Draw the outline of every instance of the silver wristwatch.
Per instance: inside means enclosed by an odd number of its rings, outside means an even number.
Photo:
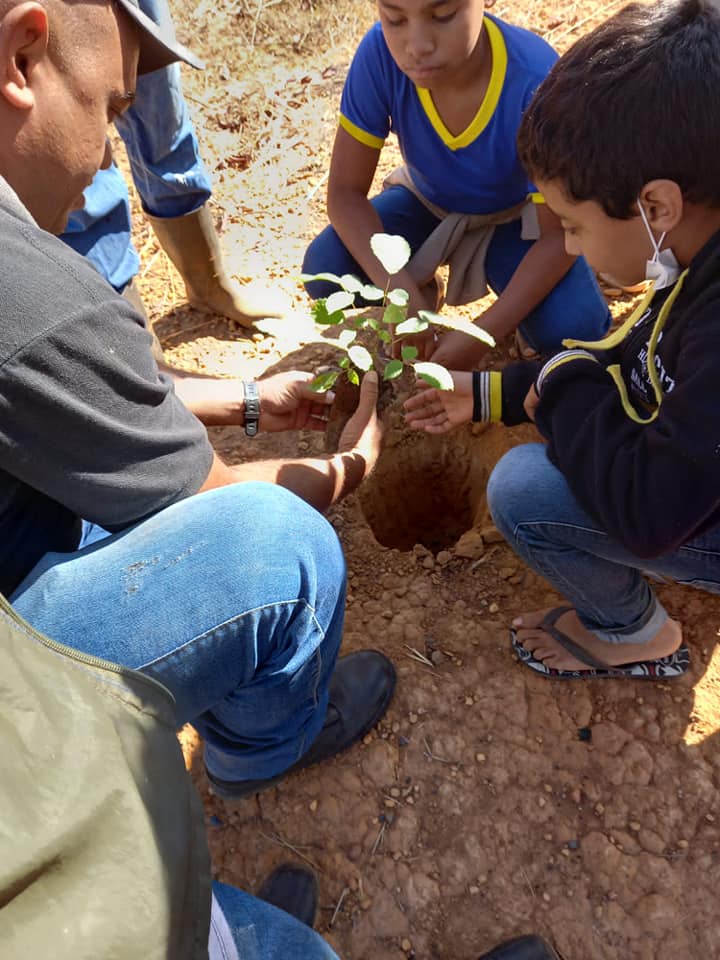
[[[243,381],[244,399],[245,408],[244,413],[244,424],[245,432],[248,437],[255,437],[258,433],[260,413],[260,401],[258,387],[256,381]]]

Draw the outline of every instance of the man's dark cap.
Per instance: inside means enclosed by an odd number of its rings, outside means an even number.
[[[201,70],[205,64],[187,48],[177,40],[173,24],[169,18],[157,23],[140,9],[137,0],[115,0],[138,27],[141,41],[138,74],[144,74],[165,67],[175,62],[181,61]]]

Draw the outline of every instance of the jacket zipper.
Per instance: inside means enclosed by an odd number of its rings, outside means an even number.
[[[140,672],[83,652],[53,640],[37,631],[17,613],[2,594],[0,594],[0,609],[21,628],[46,647],[76,662],[110,672],[120,676],[138,680],[156,690],[160,691],[175,704],[175,698],[169,689],[157,680]]]

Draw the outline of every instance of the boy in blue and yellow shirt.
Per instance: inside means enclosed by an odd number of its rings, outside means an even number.
[[[487,15],[481,0],[378,0],[380,21],[363,38],[347,75],[329,178],[328,207],[331,224],[307,249],[304,272],[357,273],[383,289],[389,278],[370,250],[370,236],[377,232],[400,234],[408,240],[414,255],[408,267],[392,281],[410,292],[410,313],[437,307],[436,269],[445,262],[451,265],[446,301],[450,305],[472,302],[485,295],[488,283],[499,298],[477,321],[497,339],[520,328],[522,339],[541,353],[556,348],[564,336],[600,337],[609,327],[608,309],[584,260],[566,255],[558,220],[542,203],[529,202],[535,191],[520,163],[515,142],[522,112],[557,57],[551,47],[536,35]],[[464,334],[450,333],[443,339],[433,358],[446,365],[469,370],[485,346]],[[368,194],[384,142],[391,130],[397,136],[405,165],[389,177],[382,192],[370,201]],[[334,288],[325,281],[308,283],[312,297],[327,296]],[[424,356],[434,350],[429,339]]]

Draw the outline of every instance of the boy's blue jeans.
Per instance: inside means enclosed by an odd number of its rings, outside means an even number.
[[[586,340],[600,339],[610,326],[610,313],[592,272],[583,258],[578,258],[565,276],[538,306],[527,315],[520,325],[521,333],[529,345],[541,353],[559,348],[563,339],[570,337]],[[396,185],[387,189],[371,200],[381,219],[385,232],[405,236],[414,254],[440,222],[406,187]],[[498,295],[504,290],[533,242],[520,239],[521,224],[519,220],[495,228],[489,247],[485,265],[489,286]],[[367,281],[367,277],[343,244],[333,227],[329,226],[308,246],[303,265],[303,272],[309,274],[331,272],[336,274],[353,273]],[[314,299],[327,296],[337,288],[331,283],[316,280],[306,285],[309,295]]]
[[[651,559],[640,559],[611,539],[577,503],[562,473],[549,462],[544,444],[528,444],[514,447],[500,460],[491,474],[487,489],[488,504],[495,524],[518,555],[534,570],[550,582],[576,610],[582,623],[604,641],[641,643],[649,641],[664,624],[667,614],[648,584],[644,573],[656,579],[674,581],[720,594],[720,527],[695,538],[673,553]]]
[[[191,721],[205,739],[205,761],[212,775],[225,780],[267,778],[285,770],[306,751],[320,731],[327,707],[328,684],[340,645],[344,611],[345,571],[342,551],[333,529],[318,512],[278,485],[250,482],[224,487],[185,499],[123,532],[91,542],[69,554],[47,553],[10,599],[20,614],[42,633],[84,652],[143,672],[164,684],[176,698],[178,726]]]
[[[286,913],[233,887],[214,881],[213,890],[229,926],[241,960],[287,960],[292,957],[298,960],[338,960],[337,955],[318,934]]]
[[[115,123],[127,149],[133,177],[144,209],[154,216],[170,218],[189,214],[203,206],[210,197],[211,185],[199,153],[199,147],[182,92],[179,63],[139,77],[134,105]],[[78,252],[89,259],[118,292],[122,292],[139,270],[139,259],[131,240],[131,219],[128,187],[114,162],[107,170],[99,170],[85,194],[85,208],[72,214],[62,239]],[[166,0],[139,0],[140,9],[157,23],[170,17]]]

